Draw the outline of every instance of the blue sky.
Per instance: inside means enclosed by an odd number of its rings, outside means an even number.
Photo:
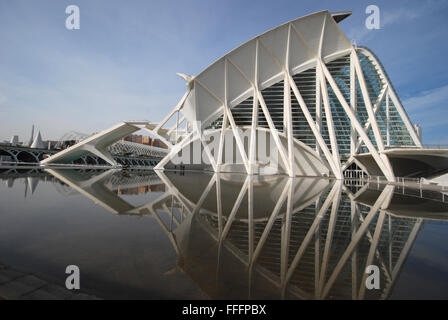
[[[9,139],[12,134],[18,134],[22,140],[28,140],[31,125],[35,124],[42,132],[44,139],[56,139],[71,130],[88,133],[109,127],[123,120],[142,120],[159,121],[173,108],[185,91],[185,83],[175,72],[196,75],[214,61],[249,39],[282,23],[313,12],[327,9],[331,11],[353,11],[353,15],[340,24],[349,38],[372,49],[382,62],[412,120],[422,126],[425,143],[448,144],[448,65],[446,61],[448,26],[448,1],[315,1],[241,1],[175,1],[61,0],[31,1],[0,1],[0,140]],[[381,30],[369,30],[364,27],[366,6],[376,4],[381,11]],[[72,4],[80,6],[81,30],[66,30],[65,25],[65,8]]]

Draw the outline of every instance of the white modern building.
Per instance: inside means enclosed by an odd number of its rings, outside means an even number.
[[[126,122],[98,134],[92,141],[98,142],[99,150],[93,145],[76,145],[42,162],[47,163],[71,159],[83,152],[92,152],[101,156],[106,145],[121,137],[121,130],[126,134],[142,128],[161,138],[169,146],[169,152],[155,169],[185,168],[202,169],[218,172],[243,172],[249,174],[285,174],[291,176],[331,176],[342,179],[347,169],[352,172],[361,170],[370,175],[381,176],[392,182],[397,177],[429,177],[447,172],[448,166],[448,150],[422,148],[420,128],[412,123],[378,58],[367,48],[354,46],[337,24],[348,16],[350,12],[333,13],[320,11],[283,24],[248,41],[219,59],[196,76],[181,75],[187,82],[187,91],[177,105],[161,123]],[[109,134],[113,131],[114,140]]]

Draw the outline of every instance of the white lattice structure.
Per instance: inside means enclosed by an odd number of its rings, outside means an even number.
[[[413,152],[408,166],[412,167],[412,161],[425,161],[428,151],[422,148],[421,139],[400,101],[389,79],[375,55],[370,50],[353,46],[337,24],[350,13],[332,13],[322,11],[291,21],[269,31],[245,43],[218,60],[196,76],[180,75],[187,80],[188,90],[176,107],[160,125],[166,124],[175,115],[187,124],[175,128],[179,138],[168,156],[159,163],[156,169],[173,168],[173,160],[197,141],[201,142],[203,152],[208,159],[203,167],[216,172],[229,171],[242,171],[250,174],[263,173],[257,154],[257,136],[260,130],[267,130],[274,144],[269,148],[278,152],[279,156],[277,173],[317,176],[329,174],[342,179],[344,170],[354,163],[371,174],[384,176],[392,182],[396,175],[391,161],[396,149],[405,147]],[[230,165],[224,160],[228,133],[232,135],[237,147],[236,153],[242,160],[241,166]],[[218,140],[212,148],[208,142],[209,136],[215,134],[210,129],[219,130]],[[443,169],[448,168],[444,150]],[[243,130],[251,134],[242,135]]]
[[[133,156],[142,157],[162,158],[166,156],[167,152],[167,149],[157,147],[128,141],[122,141],[120,140],[108,147],[108,151],[113,154],[117,155],[122,154],[132,154]]]
[[[332,176],[341,180],[346,169],[360,169],[371,175],[383,176],[393,182],[396,176],[430,177],[448,170],[448,151],[423,149],[419,132],[409,118],[380,62],[368,48],[354,47],[337,24],[351,13],[332,13],[321,11],[283,24],[243,44],[218,60],[196,76],[179,75],[187,81],[187,91],[174,109],[159,123],[127,121],[84,140],[72,147],[44,161],[46,163],[69,160],[80,152],[91,152],[116,166],[108,154],[107,147],[125,135],[142,128],[160,138],[168,147],[169,152],[154,169],[202,169],[217,172],[243,172],[249,174],[286,174],[290,176]],[[264,156],[260,150],[267,150]],[[166,124],[175,122],[168,128]]]
[[[104,160],[111,165],[117,167],[121,166],[115,160],[113,154],[130,153],[137,155],[156,157],[162,157],[166,155],[167,151],[166,149],[124,141],[119,141],[120,139],[140,130],[145,130],[151,133],[154,125],[146,121],[124,121],[110,128],[95,134],[82,140],[76,144],[40,162],[41,164],[46,165],[54,163],[69,163],[87,154],[92,154]],[[173,145],[160,134],[157,136],[170,147]]]

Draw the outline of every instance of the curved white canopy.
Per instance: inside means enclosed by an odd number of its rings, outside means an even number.
[[[281,80],[286,70],[293,75],[314,66],[318,58],[328,61],[347,53],[353,48],[351,43],[339,27],[332,14],[327,11],[322,11],[302,17],[279,26],[243,44],[215,62],[195,77],[190,78],[188,94],[181,111],[189,122],[201,121],[204,126],[222,114],[224,105],[233,107],[253,95],[255,87],[261,90]]]

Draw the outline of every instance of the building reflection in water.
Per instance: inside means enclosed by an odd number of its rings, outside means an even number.
[[[113,213],[124,215],[149,215],[157,221],[166,234],[178,256],[177,264],[167,275],[179,272],[187,274],[206,294],[215,299],[384,299],[388,298],[426,216],[431,212],[432,218],[443,219],[448,215],[447,205],[443,202],[401,195],[393,185],[359,184],[317,178],[291,178],[280,176],[252,176],[218,173],[210,174],[149,171],[145,174],[125,175],[117,171],[89,172],[47,169],[46,171],[66,185],[86,196]],[[158,191],[158,197],[142,206],[134,206],[119,195],[133,193],[125,190]],[[369,290],[364,286],[368,274],[364,272],[368,265],[378,265],[380,272],[380,290]]]

